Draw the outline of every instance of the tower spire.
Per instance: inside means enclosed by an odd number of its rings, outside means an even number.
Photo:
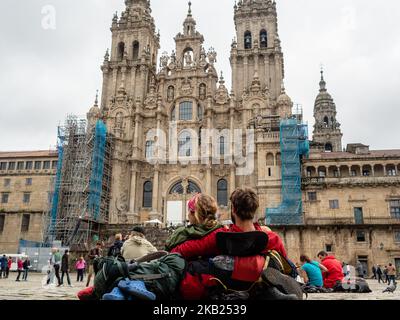
[[[192,10],[191,9],[192,3],[190,0],[188,3],[188,16],[192,16]]]
[[[324,70],[322,65],[321,68],[321,72],[320,70],[321,75],[320,86],[320,92],[325,92],[327,91],[326,86],[326,82],[324,78]]]
[[[97,106],[98,106],[98,97],[99,91],[97,88],[96,93],[95,101],[94,105]]]

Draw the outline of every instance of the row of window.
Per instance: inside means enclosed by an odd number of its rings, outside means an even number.
[[[3,186],[7,188],[11,187],[11,179],[8,178],[4,179],[4,181]],[[31,186],[33,182],[33,179],[31,178],[26,178],[25,181],[25,185],[27,186]]]
[[[390,200],[389,203],[391,217],[396,219],[400,219],[400,200]],[[356,224],[358,222],[363,225],[363,208],[354,208],[354,212],[356,220]],[[339,200],[329,200],[329,208],[332,209],[339,209]],[[308,192],[308,200],[312,202],[318,201],[317,196],[317,192]]]
[[[23,232],[27,232],[29,231],[30,223],[30,215],[28,214],[23,214],[21,223],[21,227],[20,231]],[[1,234],[4,230],[5,224],[5,214],[0,214],[0,232]]]
[[[217,183],[217,201],[218,205],[223,206],[228,206],[228,182],[224,179],[220,179]],[[150,181],[146,181],[143,186],[143,208],[152,208],[153,187],[153,183]],[[182,181],[178,181],[170,190],[169,194],[184,194],[184,190],[185,190],[183,186]],[[201,190],[195,182],[189,181],[186,189],[186,193],[189,194],[197,193],[201,193]]]
[[[5,192],[1,194],[1,204],[7,204],[9,203],[10,193],[6,192]],[[25,192],[24,191],[22,200],[24,204],[29,204],[31,200],[31,193],[29,192]]]
[[[39,170],[44,169],[42,170],[56,169],[57,167],[57,161],[20,161],[18,162],[0,162],[0,170],[4,171],[9,170],[7,171],[20,170]]]
[[[179,157],[189,157],[193,156],[193,141],[191,133],[186,130],[179,135],[178,140],[178,153]],[[145,155],[146,159],[151,159],[155,156],[154,147],[155,144],[154,141],[148,140],[145,145]],[[224,156],[228,150],[228,146],[227,139],[223,136],[221,136],[218,141],[219,147],[219,155]]]
[[[139,47],[140,49],[139,43],[138,41],[134,41],[132,45],[132,59],[134,60],[138,60],[139,56]],[[124,42],[120,42],[118,45],[118,60],[121,61],[123,59],[125,51],[125,44]]]
[[[343,166],[339,169],[334,167],[328,167],[328,171],[326,167],[318,167],[317,169],[314,167],[307,167],[307,177],[315,177],[316,173],[320,177],[324,178],[329,176],[330,177],[334,177],[336,178],[349,176],[352,177],[362,176],[366,177],[373,176],[383,176],[385,171],[384,168],[386,169],[386,176],[397,176],[398,171],[395,165],[391,164],[384,166],[379,164],[372,167],[371,165],[357,166],[353,166],[349,168],[348,166]]]
[[[253,42],[252,38],[252,34],[250,31],[246,31],[244,35],[244,45],[245,49],[252,49]],[[260,43],[260,47],[263,48],[267,48],[268,46],[268,38],[267,31],[263,29],[263,30],[260,31],[260,37],[259,35]]]

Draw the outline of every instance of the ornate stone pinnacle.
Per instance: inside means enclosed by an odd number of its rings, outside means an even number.
[[[192,4],[192,3],[190,0],[188,4],[189,8],[188,11],[188,15],[191,16],[192,12],[191,8]]]

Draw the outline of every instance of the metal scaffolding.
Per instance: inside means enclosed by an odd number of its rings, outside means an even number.
[[[112,139],[107,133],[107,129],[103,122],[99,120],[94,127],[88,127],[86,120],[79,119],[75,116],[68,116],[64,125],[58,128],[58,147],[59,158],[57,171],[50,208],[48,227],[45,242],[50,244],[55,240],[62,241],[63,246],[67,246],[74,250],[87,250],[94,235],[98,234],[100,225],[108,222],[108,209],[110,198]]]
[[[280,128],[280,137],[282,168],[282,202],[280,206],[276,208],[270,208],[266,209],[266,214],[267,224],[272,225],[298,225],[303,224],[302,201],[301,176],[301,157],[308,156],[309,152],[308,130],[308,126],[301,121],[301,113],[297,113],[293,118],[281,121]]]

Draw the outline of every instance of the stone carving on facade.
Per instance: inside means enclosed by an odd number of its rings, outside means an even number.
[[[170,62],[168,66],[169,69],[171,70],[175,70],[177,66],[176,54],[173,50],[170,58]]]
[[[116,206],[118,222],[121,223],[127,223],[128,221],[127,213],[129,209],[128,205],[128,201],[127,190],[126,193],[124,192],[116,199],[116,203],[115,206]]]
[[[200,100],[204,100],[206,98],[207,92],[207,88],[205,84],[203,82],[201,85],[200,83],[199,90],[199,96]]]
[[[207,65],[208,64],[206,60],[207,56],[206,52],[203,46],[201,49],[199,63],[198,65],[202,68],[205,68]]]
[[[222,72],[221,71],[221,75],[219,83],[219,87],[216,92],[214,97],[216,104],[221,105],[228,103],[229,99],[229,94],[227,89],[224,84],[225,83]]]
[[[172,102],[175,98],[175,90],[174,86],[169,86],[167,92],[167,100],[168,102]]]
[[[160,66],[162,70],[163,70],[167,69],[169,60],[170,59],[168,54],[167,52],[163,52],[162,56],[160,58]]]
[[[181,86],[180,91],[181,95],[186,96],[191,95],[193,92],[193,88],[191,84],[191,82],[188,78],[184,78],[181,83]]]
[[[153,109],[157,108],[157,97],[156,86],[154,77],[152,77],[150,85],[149,93],[148,93],[146,98],[144,102],[146,110],[147,109]]]

